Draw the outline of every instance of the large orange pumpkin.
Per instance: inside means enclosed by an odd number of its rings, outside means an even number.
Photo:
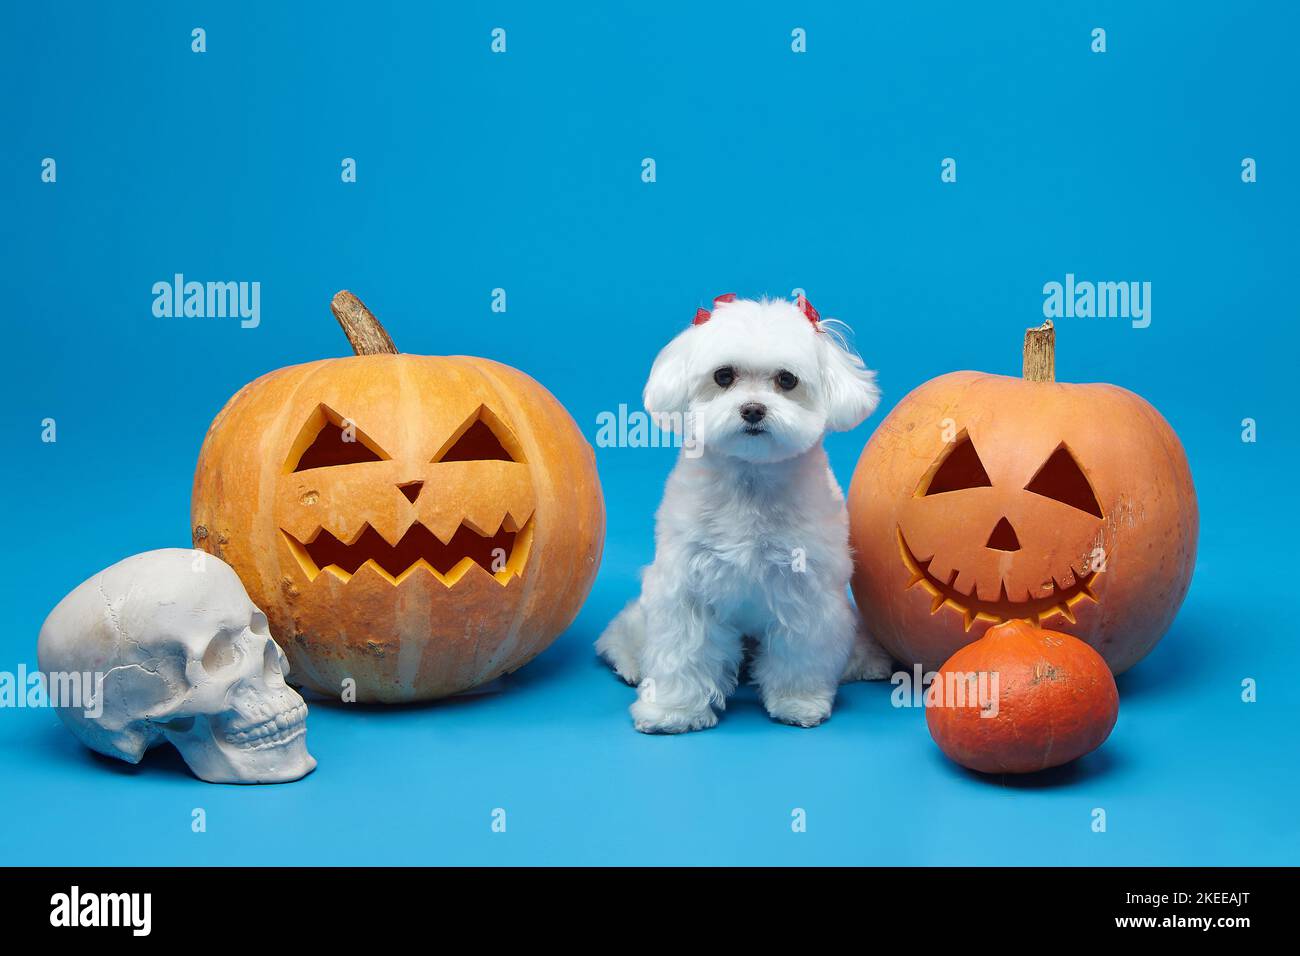
[[[332,697],[353,688],[357,700],[394,702],[433,699],[469,689],[520,667],[548,646],[573,620],[593,582],[603,547],[604,507],[592,450],[567,412],[545,388],[513,368],[483,358],[398,355],[386,333],[354,295],[339,293],[333,308],[358,354],[274,370],[240,390],[213,421],[200,454],[192,495],[193,542],[233,566],[291,661],[293,679]]]
[[[1024,621],[1016,620],[990,627],[981,639],[960,649],[940,668],[927,692],[926,718],[932,737],[947,756],[967,768],[990,773],[1028,773],[1067,763],[1097,749],[1111,733],[1118,715],[1118,691],[1108,665],[1091,647],[1068,635],[1037,628]]]
[[[1175,433],[1154,408],[1134,393],[1109,384],[1055,383],[1051,322],[1027,335],[1023,379],[962,370],[931,380],[907,395],[881,424],[860,457],[848,498],[855,563],[853,590],[867,628],[897,659],[933,669],[996,622],[1021,619],[1070,633],[1097,649],[1117,674],[1147,655],[1169,627],[1187,591],[1194,564],[1198,524],[1196,498],[1185,454]]]

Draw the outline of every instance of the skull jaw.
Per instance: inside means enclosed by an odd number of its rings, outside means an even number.
[[[214,733],[211,719],[200,716],[189,731],[182,732],[165,729],[164,736],[180,753],[186,764],[197,777],[208,783],[251,784],[287,783],[301,779],[315,769],[317,762],[307,750],[305,721],[297,727],[298,732],[285,742],[250,746],[228,742],[220,731]]]

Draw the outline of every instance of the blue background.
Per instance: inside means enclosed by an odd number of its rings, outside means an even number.
[[[0,863],[266,863],[1298,863],[1294,563],[1297,141],[1294,5],[1240,2],[1012,4],[609,3],[543,11],[537,3],[401,5],[367,4],[15,3],[0,34],[0,287],[6,342],[0,400],[5,439],[1,670],[33,665],[40,621],[63,594],[95,571],[135,551],[187,544],[191,474],[206,425],[237,387],[272,368],[347,352],[327,302],[339,287],[357,291],[407,352],[487,355],[522,368],[554,391],[592,441],[598,412],[638,403],[652,356],[718,292],[786,295],[801,286],[824,315],[846,319],[886,391],[881,415],[917,383],[957,367],[1017,373],[1022,329],[1042,321],[1042,284],[1065,278],[1151,281],[1153,324],[1140,330],[1117,318],[1059,321],[1058,378],[1123,384],[1152,401],[1182,435],[1200,494],[1202,542],[1192,590],[1169,636],[1121,683],[1120,721],[1105,748],[1072,766],[1028,779],[981,778],[950,765],[929,740],[921,710],[891,708],[888,683],[845,687],[832,721],[813,732],[773,724],[745,689],[714,731],[671,739],[636,735],[625,710],[633,695],[594,659],[590,642],[636,588],[636,570],[652,557],[652,520],[674,453],[656,449],[598,449],[609,520],[603,567],[577,623],[534,663],[481,694],[418,708],[312,705],[309,744],[321,767],[302,783],[261,789],[204,785],[165,747],[134,768],[84,752],[47,710],[0,710]],[[191,279],[261,281],[262,325],[245,331],[232,319],[155,319],[151,286],[179,271]],[[878,417],[827,444],[843,484]],[[508,53],[490,53],[490,30],[508,30]],[[940,182],[942,158],[958,160],[958,183]],[[357,159],[358,182],[340,182],[341,158]],[[1244,156],[1259,160],[1259,182],[1241,182]],[[508,313],[490,312],[492,288],[507,289]],[[808,53],[791,53],[792,28],[807,29]],[[58,160],[57,184],[39,180],[45,156]],[[43,418],[57,419],[58,443],[40,442]],[[1095,26],[1107,29],[1108,52],[1089,52]],[[190,52],[194,26],[207,29],[207,53]],[[641,182],[642,158],[656,158],[658,182]],[[207,833],[190,832],[193,808],[207,810]],[[1246,677],[1258,680],[1258,703],[1240,701]],[[808,812],[807,833],[791,832],[794,807]],[[1245,417],[1258,420],[1258,442],[1241,441]],[[1107,810],[1107,833],[1091,830],[1093,807]],[[507,833],[490,830],[495,807],[507,809]]]

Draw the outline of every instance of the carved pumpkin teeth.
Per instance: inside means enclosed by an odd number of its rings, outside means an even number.
[[[423,524],[414,522],[396,543],[391,543],[369,524],[365,524],[351,542],[341,541],[326,529],[320,529],[305,543],[286,531],[282,533],[310,581],[325,571],[345,583],[362,571],[372,572],[397,586],[417,572],[428,572],[449,587],[457,583],[471,567],[476,565],[503,585],[519,573],[526,560],[531,537],[531,516],[518,531],[516,520],[507,514],[496,533],[486,534],[464,521],[445,542]]]
[[[1098,600],[1091,587],[1101,571],[1089,571],[1083,575],[1070,568],[1073,585],[1064,588],[1053,576],[1049,594],[1038,598],[1027,595],[1023,601],[1009,598],[1005,581],[1000,583],[998,599],[991,601],[980,598],[977,585],[973,583],[968,594],[953,586],[960,575],[955,569],[946,583],[930,574],[928,570],[934,560],[933,556],[924,560],[918,559],[910,549],[900,527],[897,533],[901,556],[910,576],[906,590],[920,584],[931,596],[930,614],[937,614],[945,605],[962,616],[964,630],[969,631],[977,620],[996,622],[1018,619],[1032,621],[1037,627],[1041,620],[1059,614],[1072,624],[1077,622],[1072,607],[1082,599]]]

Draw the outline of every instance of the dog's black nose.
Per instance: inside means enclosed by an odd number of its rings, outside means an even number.
[[[750,402],[741,406],[740,411],[741,416],[748,424],[756,424],[761,421],[765,417],[767,410],[766,406],[760,403],[754,402]]]

